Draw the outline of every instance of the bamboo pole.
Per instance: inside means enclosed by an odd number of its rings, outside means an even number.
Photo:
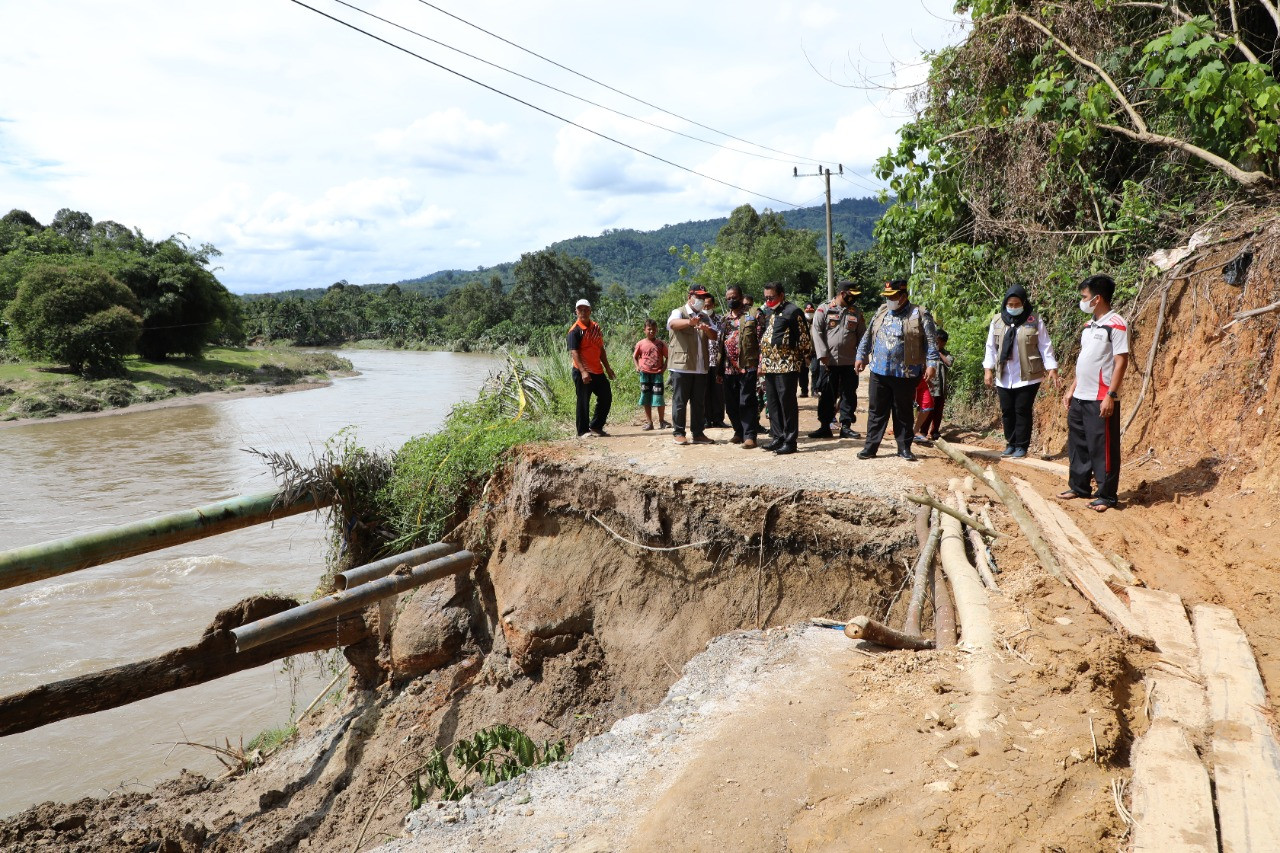
[[[1066,586],[1070,584],[1023,502],[1003,480],[993,471],[985,472],[962,452],[950,446],[945,440],[939,439],[934,445],[976,477],[985,480],[1009,510],[1025,536],[1043,567]]]
[[[0,552],[0,590],[18,586],[103,564],[109,562],[324,507],[330,502],[306,494],[286,504],[278,504],[280,496],[276,491],[237,497],[192,509],[88,533]]]
[[[912,594],[903,623],[903,632],[912,635],[920,635],[921,614],[928,586],[928,579],[932,574],[932,569],[941,533],[941,528],[937,520],[933,520],[929,528],[929,532],[914,567]],[[926,516],[930,515],[930,508],[923,504],[921,508]]]
[[[464,551],[420,565],[405,573],[398,573],[333,594],[293,609],[232,629],[238,651],[245,651],[317,624],[325,623],[345,613],[357,610],[392,595],[455,574],[469,570],[474,564],[475,556],[471,551]]]
[[[952,516],[983,535],[993,538],[997,538],[999,534],[968,514],[927,496],[908,495],[905,497],[911,502],[929,507]]]
[[[344,571],[335,575],[335,587],[339,590],[348,589],[387,576],[402,565],[415,566],[459,551],[459,545],[442,542],[436,543]]]
[[[0,698],[0,737],[27,731],[62,720],[123,706],[146,698],[196,685],[295,655],[355,644],[370,635],[361,613],[349,613],[273,642],[261,645],[249,652],[236,653],[232,631],[219,627],[208,631],[196,645],[180,648],[154,658],[39,686],[30,690]],[[289,601],[274,600],[250,606],[271,609],[297,604]]]

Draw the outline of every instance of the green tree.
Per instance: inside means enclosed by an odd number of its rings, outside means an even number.
[[[123,357],[133,351],[142,329],[137,300],[129,289],[97,264],[80,262],[67,266],[44,263],[29,266],[19,283],[16,296],[4,313],[11,330],[11,347],[22,356],[67,364],[76,374],[96,376],[123,374]]]
[[[522,255],[514,270],[516,284],[512,294],[513,303],[518,306],[518,315],[525,318],[528,326],[534,328],[552,325],[568,325],[572,322],[574,305],[578,299],[586,298],[594,305],[600,300],[601,287],[593,275],[591,263],[585,259],[572,257],[560,251],[544,250]]]

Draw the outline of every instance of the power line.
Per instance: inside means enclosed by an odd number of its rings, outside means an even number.
[[[673,129],[597,102],[547,83],[471,53],[342,0],[333,0],[333,2],[451,51],[544,88],[621,117],[697,142],[727,151],[777,162],[793,162],[793,158],[781,158],[737,148]]]
[[[812,163],[823,162],[806,156],[792,154],[739,137],[668,110],[573,69],[469,21],[426,0],[418,0],[418,2],[481,32],[552,65],[631,100],[709,131],[746,144],[787,157],[791,160],[800,160]]]
[[[767,195],[711,176],[644,150],[552,112],[433,60],[307,4],[301,0],[288,0],[291,2],[339,24],[501,96],[569,125],[644,156],[694,175],[730,188],[791,207],[797,207],[794,203]]]

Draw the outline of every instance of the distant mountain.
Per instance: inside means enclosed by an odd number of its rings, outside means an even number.
[[[688,245],[696,249],[713,242],[728,218],[685,222],[649,231],[630,229],[608,229],[597,237],[579,236],[552,243],[548,248],[590,261],[597,279],[605,286],[617,282],[631,292],[655,292],[677,279],[680,260],[669,253],[670,247]],[[851,251],[871,247],[874,225],[888,206],[872,198],[842,200],[832,205],[832,227],[835,232],[843,235]],[[513,284],[515,260],[490,267],[443,270],[419,277],[396,282],[401,290],[439,296],[469,281],[488,280],[496,274],[505,284]],[[787,227],[815,230],[824,235],[819,247],[825,252],[825,220],[824,205],[783,212]],[[318,298],[327,288],[319,287],[257,296]],[[367,288],[380,289],[386,284],[369,284]]]

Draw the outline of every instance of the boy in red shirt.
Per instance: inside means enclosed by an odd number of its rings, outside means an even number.
[[[654,319],[646,319],[644,328],[645,337],[636,344],[633,353],[633,361],[640,375],[641,389],[639,404],[644,407],[647,422],[641,429],[648,431],[654,429],[652,410],[656,406],[659,412],[659,427],[665,430],[669,426],[665,419],[665,410],[663,378],[667,363],[667,344],[657,338],[657,325]]]

